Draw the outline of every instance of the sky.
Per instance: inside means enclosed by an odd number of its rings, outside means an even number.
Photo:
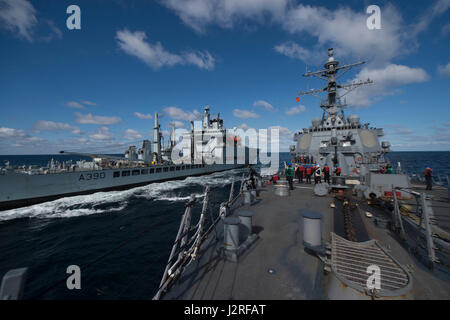
[[[321,69],[327,58],[327,49],[333,46],[335,58],[342,64],[365,61],[362,66],[353,68],[341,78],[343,83],[370,78],[375,83],[355,90],[346,96],[346,115],[358,114],[363,122],[385,130],[383,141],[390,141],[393,151],[450,150],[450,57],[450,0],[418,1],[376,1],[204,0],[115,0],[64,1],[0,0],[0,154],[46,154],[67,151],[109,153],[123,152],[129,144],[140,146],[143,139],[151,139],[155,111],[161,114],[160,124],[166,134],[170,127],[185,128],[203,112],[204,106],[209,105],[213,115],[220,113],[227,128],[280,128],[281,151],[288,151],[294,132],[310,126],[311,119],[322,115],[318,97],[303,96],[297,101],[298,91],[324,87],[324,82],[318,79],[301,77],[306,70],[315,71]],[[369,30],[366,20],[372,15],[365,12],[371,4],[380,7],[381,28]],[[80,7],[80,29],[68,29],[74,23],[72,10],[66,11],[71,4]]]

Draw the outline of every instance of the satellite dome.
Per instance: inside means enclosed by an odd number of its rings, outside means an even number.
[[[321,123],[321,119],[317,117],[316,117],[312,119],[312,125],[314,128],[318,127]]]
[[[348,116],[348,121],[349,121],[351,125],[355,125],[359,124],[359,120],[360,120],[359,116],[354,114],[352,114]]]

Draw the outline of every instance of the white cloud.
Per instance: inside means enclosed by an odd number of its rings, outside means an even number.
[[[251,111],[238,109],[234,109],[233,111],[233,115],[238,118],[246,119],[251,118],[259,118],[259,115]]]
[[[239,21],[245,19],[262,22],[267,18],[271,21],[280,21],[283,19],[287,5],[291,1],[287,0],[249,0],[245,1],[239,0],[162,0],[163,4],[170,9],[174,11],[177,16],[188,26],[198,32],[203,33],[207,25],[216,24],[223,28],[231,28]]]
[[[85,105],[93,106],[97,106],[98,105],[94,102],[93,102],[86,100],[81,100],[80,102]]]
[[[438,67],[438,71],[440,75],[445,76],[450,76],[450,61],[447,65],[443,66],[439,65]]]
[[[95,132],[91,133],[88,135],[90,139],[97,140],[110,140],[114,139],[114,136],[109,132],[109,128],[107,127],[99,127]]]
[[[291,108],[287,111],[284,113],[288,115],[293,115],[298,114],[302,112],[306,111],[306,107],[302,105],[298,105],[300,106],[295,106]]]
[[[169,122],[169,126],[173,126],[177,129],[178,128],[183,128],[185,127],[185,123],[181,122],[183,121],[172,120],[174,121]]]
[[[441,32],[442,36],[447,36],[450,32],[450,22],[448,23],[442,27]]]
[[[438,0],[427,10],[425,12],[419,20],[415,23],[413,31],[412,31],[414,35],[416,35],[421,32],[427,29],[434,19],[443,14],[450,8],[450,1],[448,0]]]
[[[55,38],[60,39],[62,39],[62,31],[57,27],[53,21],[49,20],[44,20],[45,21],[50,31],[47,36],[40,38],[45,42],[49,42]]]
[[[269,103],[263,100],[259,100],[254,102],[253,106],[258,107],[262,107],[266,110],[271,112],[275,111],[275,108]]]
[[[241,125],[236,128],[238,128],[244,130],[248,130],[250,128],[246,123],[242,123]]]
[[[70,102],[66,102],[64,105],[71,108],[80,109],[84,109],[84,106],[78,102],[74,101],[68,101]]]
[[[36,132],[47,131],[68,131],[74,134],[79,134],[82,132],[81,131],[78,127],[70,125],[66,123],[55,122],[49,121],[37,121],[33,126],[32,130]]]
[[[207,51],[205,52],[189,52],[184,54],[184,61],[188,64],[192,64],[202,69],[211,70],[213,70],[215,66],[215,60],[213,56],[208,52]]]
[[[31,3],[25,0],[0,0],[0,26],[5,29],[12,32],[17,34],[21,38],[23,38],[31,42],[34,29],[38,22],[36,15],[36,10]]]
[[[369,30],[366,25],[367,16],[364,10],[356,12],[349,8],[343,7],[333,10],[322,7],[316,7],[300,4],[289,10],[283,23],[283,28],[292,34],[299,33],[305,33],[317,39],[317,47],[321,49],[331,46],[335,48],[341,58],[344,56],[363,57],[375,63],[385,62],[409,49],[405,44],[408,34],[404,28],[404,24],[400,15],[394,7],[389,5],[382,8],[382,29],[378,30]]]
[[[288,136],[290,138],[293,133],[287,128],[286,127],[278,126],[272,126],[268,128],[270,130],[275,129],[279,130],[279,133],[280,137],[284,137]]]
[[[166,107],[162,110],[171,118],[177,120],[192,121],[198,118],[199,115],[201,115],[198,111],[194,110],[194,112],[186,112],[180,108],[172,106],[170,107]]]
[[[140,119],[151,119],[153,118],[151,114],[143,114],[139,112],[134,112],[134,115]]]
[[[90,113],[86,114],[82,114],[78,112],[75,113],[76,117],[76,122],[80,123],[81,124],[91,124],[106,125],[110,125],[115,124],[121,121],[121,117],[115,117],[97,116],[93,115]]]
[[[26,134],[24,130],[21,130],[12,128],[4,127],[0,127],[0,138],[9,138],[22,137],[26,136]]]
[[[191,51],[180,55],[171,53],[163,48],[162,44],[159,42],[152,44],[146,41],[147,35],[142,31],[129,32],[129,30],[125,29],[117,32],[116,37],[119,47],[128,54],[138,58],[154,69],[158,69],[165,66],[183,65],[190,64],[206,70],[213,70],[215,65],[215,60],[209,52],[195,52]]]
[[[346,97],[348,103],[354,107],[366,107],[372,104],[373,97],[378,99],[384,96],[391,95],[397,92],[395,88],[404,85],[414,83],[419,83],[427,81],[429,78],[428,74],[421,68],[413,68],[402,65],[390,64],[385,67],[372,69],[364,68],[355,77],[354,81],[361,80],[365,80],[369,78],[374,81],[374,83],[357,89],[349,93]]]
[[[311,61],[312,55],[311,51],[302,47],[296,43],[290,41],[276,46],[274,48],[275,51],[288,57],[305,61]]]
[[[138,130],[131,129],[127,129],[124,134],[124,138],[128,140],[136,140],[141,139],[143,138],[142,134],[137,131]]]

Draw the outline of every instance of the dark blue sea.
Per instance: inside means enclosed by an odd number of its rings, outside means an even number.
[[[174,181],[153,184],[124,191],[102,192],[90,195],[72,197],[23,208],[0,212],[0,278],[12,268],[29,267],[24,299],[151,299],[157,289],[171,249],[187,199],[193,193],[200,199],[206,186],[211,186],[211,202],[215,215],[220,203],[227,200],[232,180],[241,176],[247,170],[243,169]],[[450,152],[392,152],[387,156],[395,166],[400,161],[404,170],[410,173],[422,172],[427,164],[434,169],[434,174],[443,177],[450,174]],[[59,155],[24,155],[22,156],[0,156],[1,163],[7,160],[12,165],[46,165],[51,158],[61,161],[78,160],[82,158]],[[66,270],[69,265],[77,265],[81,267],[81,290],[68,290],[64,279],[67,275]],[[280,163],[291,160],[288,153],[280,153]],[[196,216],[200,213],[201,205],[200,201],[195,207]]]

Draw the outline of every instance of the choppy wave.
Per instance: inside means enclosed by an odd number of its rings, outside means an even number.
[[[183,180],[177,180],[158,183],[154,183],[144,186],[122,191],[100,192],[88,195],[76,196],[63,198],[53,201],[25,207],[0,212],[0,221],[4,221],[22,218],[65,218],[98,214],[123,211],[132,197],[144,200],[163,201],[189,201],[190,195],[183,190],[191,186],[209,186],[213,187],[226,185],[232,182],[239,170],[230,170],[232,171],[219,172],[203,176],[193,177],[189,177]],[[203,193],[195,193],[195,197],[199,198],[203,197]]]

